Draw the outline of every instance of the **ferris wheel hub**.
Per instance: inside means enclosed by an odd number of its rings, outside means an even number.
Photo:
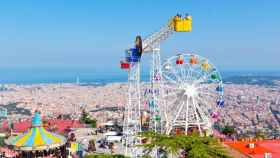
[[[197,96],[198,94],[197,87],[193,84],[185,84],[183,89],[184,91],[184,95],[189,97],[193,97],[192,98]]]

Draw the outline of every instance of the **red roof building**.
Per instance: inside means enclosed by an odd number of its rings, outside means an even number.
[[[46,128],[53,128],[56,132],[63,133],[68,129],[71,128],[80,128],[85,127],[85,125],[81,123],[77,120],[70,120],[54,119],[50,119],[45,122],[44,126],[46,126]],[[26,121],[14,122],[13,123],[13,132],[20,133],[27,131],[31,126],[31,120],[24,120]],[[7,131],[9,130],[9,126],[8,121],[4,121],[1,125],[0,123],[1,131]]]
[[[231,141],[225,142],[223,143],[234,149],[252,158],[264,158],[265,153],[271,153],[272,158],[280,158],[280,140],[263,140],[259,141],[255,141],[251,142],[247,141]],[[251,147],[250,149],[249,144],[254,144],[253,147]]]

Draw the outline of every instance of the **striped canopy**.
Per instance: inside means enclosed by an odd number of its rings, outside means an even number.
[[[36,150],[43,150],[55,148],[65,144],[66,140],[63,136],[49,132],[42,127],[42,123],[40,115],[40,113],[36,112],[34,117],[32,119],[32,128],[27,131],[27,132],[22,134],[15,137],[10,137],[10,138],[6,140],[6,144],[14,146],[16,149],[25,151]]]

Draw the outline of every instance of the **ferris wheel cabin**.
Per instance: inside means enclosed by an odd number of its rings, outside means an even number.
[[[223,85],[219,85],[216,87],[216,91],[222,93],[224,92],[224,86]]]
[[[209,71],[211,69],[211,65],[209,64],[207,60],[203,61],[203,63],[201,65],[202,69],[205,71]]]
[[[212,118],[217,119],[220,115],[220,113],[216,111],[215,111],[210,114]]]
[[[217,81],[221,81],[221,79],[219,75],[217,74],[213,74],[210,76],[212,80]]]
[[[191,55],[189,60],[189,64],[192,65],[198,64],[198,59],[193,55]]]
[[[177,65],[181,65],[184,64],[184,56],[182,54],[178,54],[177,56],[176,63]]]
[[[224,104],[225,102],[223,98],[221,98],[217,100],[217,106],[222,107],[224,107]]]

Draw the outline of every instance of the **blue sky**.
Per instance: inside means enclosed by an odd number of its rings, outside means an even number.
[[[279,70],[280,66],[280,13],[279,9],[280,1],[274,0],[236,0],[232,1],[218,0],[207,1],[203,0],[86,0],[82,1],[64,0],[31,1],[27,0],[0,1],[0,68],[38,68],[93,69],[97,71],[119,72],[118,65],[125,49],[132,45],[136,35],[146,36],[157,30],[166,23],[169,18],[177,13],[190,13],[193,17],[193,31],[189,33],[176,33],[161,45],[162,59],[184,51],[191,51],[209,58],[220,70]],[[149,63],[150,56],[144,56],[144,65]]]

